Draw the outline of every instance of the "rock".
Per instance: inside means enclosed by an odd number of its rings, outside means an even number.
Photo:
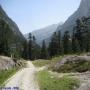
[[[70,70],[71,71],[84,72],[89,70],[90,68],[89,66],[90,62],[90,56],[85,56],[87,55],[84,56],[72,55],[70,56],[66,56],[61,60],[54,66],[53,70],[62,72],[65,71],[69,71]]]
[[[11,58],[3,56],[0,56],[0,70],[7,70],[15,66],[15,63]]]
[[[83,84],[79,89],[76,90],[90,90],[90,83],[85,84],[87,83]]]
[[[25,61],[24,60],[20,60],[14,59],[14,60],[9,57],[4,56],[0,56],[0,70],[6,70],[10,69],[14,67],[21,67],[25,65]]]

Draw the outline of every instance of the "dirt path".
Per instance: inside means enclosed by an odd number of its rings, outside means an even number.
[[[32,63],[33,62],[28,61],[27,63],[27,67],[22,69],[23,70],[18,71],[15,75],[8,80],[6,85],[5,86],[6,88],[10,88],[8,87],[12,88],[9,90],[39,90],[39,87],[35,79],[35,73],[37,70]],[[15,87],[18,88],[20,89],[14,89]]]

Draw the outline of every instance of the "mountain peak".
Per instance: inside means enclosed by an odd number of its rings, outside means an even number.
[[[87,17],[90,16],[90,0],[81,0],[80,6],[78,10],[78,12],[79,10],[82,15]]]
[[[81,0],[81,2],[79,8],[78,8],[76,12],[75,10],[75,13],[70,16],[63,25],[61,29],[60,29],[63,34],[65,31],[69,31],[72,32],[72,30],[76,23],[76,20],[79,18],[85,17],[89,17],[90,15],[90,0]]]

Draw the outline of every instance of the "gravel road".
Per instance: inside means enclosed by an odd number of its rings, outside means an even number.
[[[5,88],[11,88],[9,89],[4,89],[7,90],[39,90],[39,87],[37,82],[35,78],[35,74],[37,70],[32,63],[33,62],[27,61],[27,67],[22,69],[23,70],[18,71],[15,75],[8,80],[5,86]]]

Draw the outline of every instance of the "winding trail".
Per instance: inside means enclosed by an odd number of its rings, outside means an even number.
[[[22,70],[19,71],[13,76],[8,80],[5,86],[6,88],[10,87],[11,89],[9,90],[39,90],[39,87],[37,82],[35,78],[35,74],[37,71],[37,70],[33,64],[31,63],[33,62],[27,61],[27,67],[22,69]],[[18,89],[13,89],[16,87],[20,88]]]

